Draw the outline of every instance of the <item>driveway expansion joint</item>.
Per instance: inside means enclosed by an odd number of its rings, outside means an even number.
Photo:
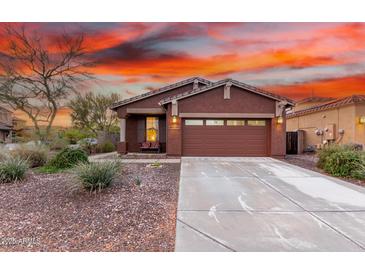
[[[365,237],[362,232],[365,224],[365,191],[352,186],[348,186],[344,182],[291,165],[275,159],[265,158],[216,158],[204,157],[182,158],[179,195],[179,203],[177,211],[177,222],[181,230],[177,230],[177,240],[176,251],[215,251],[220,246],[233,251],[365,251]],[[331,192],[331,186],[329,181],[342,185]],[[199,234],[205,241],[195,241]],[[307,186],[305,181],[316,180]],[[346,198],[338,198],[343,193]],[[326,195],[322,195],[323,190]]]
[[[365,246],[355,240],[354,240],[349,236],[347,235],[343,232],[335,227],[331,225],[327,222],[318,216],[312,213],[313,212],[307,212],[312,216],[325,224],[348,240],[355,244],[365,251]],[[345,210],[344,214],[346,212]]]
[[[198,233],[211,240],[227,249],[233,252],[237,252],[237,251],[223,243],[211,236],[190,225],[178,218],[177,217],[177,221],[188,227]]]
[[[352,238],[333,226],[323,220],[319,217],[312,212],[314,211],[309,211],[307,210],[296,201],[283,193],[271,184],[267,182],[260,177],[256,174],[251,172],[247,170],[245,171],[251,174],[261,182],[275,191],[303,210],[305,212],[309,214],[314,218],[326,225],[331,229],[354,244],[364,250],[365,250],[365,247],[356,241],[352,239]],[[342,212],[348,212],[346,211],[339,211]],[[312,178],[314,177],[310,177],[308,178]],[[240,168],[241,170],[241,167],[237,167]],[[360,211],[363,212],[363,211],[364,210]]]

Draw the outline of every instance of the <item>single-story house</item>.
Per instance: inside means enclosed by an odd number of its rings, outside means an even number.
[[[285,135],[285,109],[295,104],[289,99],[243,83],[235,80],[229,79],[214,82],[198,77],[194,77],[116,103],[111,106],[112,110],[116,111],[120,120],[120,142],[118,146],[118,152],[122,154],[129,152],[138,152],[150,146],[152,149],[158,147],[160,151],[172,156],[285,156]]]
[[[7,138],[11,133],[12,129],[12,112],[1,106],[0,107],[0,142],[5,142]]]
[[[308,107],[301,106],[301,102],[314,101],[309,99],[299,101],[292,111],[287,112],[287,131],[296,131],[301,130],[304,134],[304,147],[313,146],[318,148],[328,143],[333,143],[344,144],[353,143],[365,145],[365,95],[354,95],[338,99],[325,98],[318,100],[316,104]]]

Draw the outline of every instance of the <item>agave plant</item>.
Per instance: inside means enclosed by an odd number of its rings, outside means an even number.
[[[0,162],[0,182],[3,183],[8,183],[21,180],[24,179],[27,170],[28,170],[29,166],[27,161],[18,157],[11,157],[9,156],[5,158]]]
[[[122,164],[118,161],[106,161],[104,162],[100,162],[82,163],[77,165],[74,170],[76,177],[78,185],[79,183],[85,189],[91,191],[98,191],[111,185],[113,181],[119,173]]]

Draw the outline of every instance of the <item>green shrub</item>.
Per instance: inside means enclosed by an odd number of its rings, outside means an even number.
[[[25,177],[26,172],[28,168],[28,164],[26,160],[18,158],[19,157],[6,157],[6,159],[0,162],[0,182],[3,183],[8,183],[21,180]]]
[[[317,163],[317,166],[322,169],[323,169],[328,158],[328,157],[334,153],[342,151],[347,150],[347,148],[343,146],[335,145],[331,145],[327,147],[326,147],[319,151],[318,155],[319,159]]]
[[[325,162],[324,166],[324,170],[329,173],[335,176],[342,177],[350,177],[358,179],[363,179],[365,174],[358,171],[361,171],[365,165],[364,157],[360,152],[352,150],[344,150],[342,151],[338,151],[333,153],[328,156]]]
[[[91,163],[81,163],[76,166],[75,171],[78,185],[79,184],[85,189],[91,191],[99,191],[104,188],[108,187],[113,181],[116,177],[120,169],[120,162],[116,161],[105,161],[107,162]]]
[[[87,163],[88,161],[88,156],[86,152],[84,150],[76,148],[65,148],[60,152],[53,157],[47,164],[48,167],[54,167],[60,169],[64,169],[71,168],[78,164],[79,163]]]
[[[115,151],[116,149],[115,145],[111,142],[109,141],[107,141],[105,142],[100,145],[100,149],[98,149],[99,151],[103,153],[107,153]]]
[[[65,139],[71,144],[77,144],[77,142],[85,138],[90,138],[94,136],[94,134],[90,132],[74,128],[70,128],[65,131],[64,134]]]
[[[22,146],[10,152],[11,155],[20,159],[26,160],[31,168],[36,167],[42,166],[46,164],[49,151],[46,147],[42,146]]]
[[[323,169],[330,174],[335,176],[342,177],[349,177],[359,179],[365,179],[365,156],[364,152],[358,150],[357,146],[351,145],[333,145],[328,147],[321,150],[318,155],[320,160],[317,162],[317,166]]]
[[[51,174],[60,172],[64,171],[64,169],[55,167],[54,166],[44,165],[44,166],[37,168],[34,170],[36,173]]]

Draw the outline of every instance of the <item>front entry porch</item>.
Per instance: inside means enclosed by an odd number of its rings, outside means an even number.
[[[166,153],[166,114],[130,114],[120,121],[120,142],[118,146],[118,151],[120,154],[133,153]]]

